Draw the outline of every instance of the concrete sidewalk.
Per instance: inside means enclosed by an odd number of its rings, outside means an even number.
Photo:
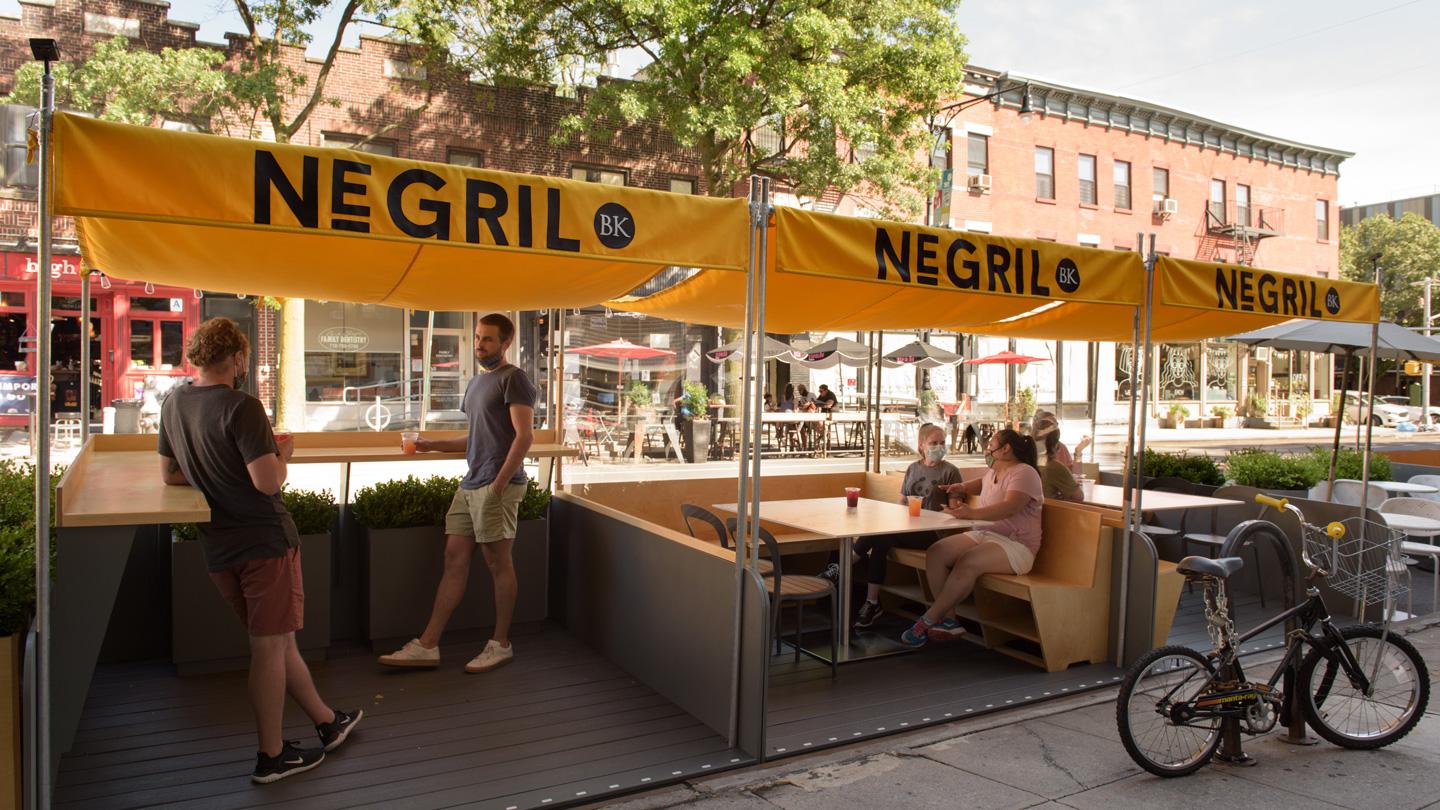
[[[1128,808],[1311,807],[1375,808],[1381,810],[1440,807],[1440,706],[1435,692],[1440,671],[1440,620],[1407,631],[1429,666],[1433,693],[1427,715],[1406,738],[1382,751],[1348,751],[1323,742],[1309,747],[1294,747],[1278,741],[1274,734],[1246,740],[1246,750],[1260,761],[1253,768],[1213,764],[1186,778],[1162,779],[1141,771],[1127,756],[1116,732],[1114,689],[891,737],[863,744],[741,770],[652,792],[608,805],[619,810],[693,809],[698,810],[802,810],[806,808],[1061,808],[1123,810]],[[1269,665],[1256,669],[1268,675]]]

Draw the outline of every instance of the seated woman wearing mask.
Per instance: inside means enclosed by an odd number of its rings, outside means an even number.
[[[1084,436],[1076,446],[1073,454],[1063,443],[1059,443],[1055,449],[1052,457],[1073,474],[1077,474],[1081,472],[1077,459],[1092,442],[1091,436]],[[1032,420],[1031,434],[1038,437],[1042,423],[1046,421],[1053,422],[1058,426],[1058,419],[1052,411],[1041,410],[1036,412]]]
[[[1070,470],[1059,458],[1058,450],[1064,446],[1060,441],[1060,428],[1054,420],[1046,419],[1037,423],[1034,436],[1038,444],[1044,448],[1045,462],[1040,471],[1045,499],[1082,501],[1082,489]]]
[[[941,512],[947,505],[947,486],[962,482],[960,471],[952,464],[943,460],[946,452],[946,437],[943,428],[932,423],[921,425],[918,433],[919,459],[910,465],[901,484],[901,504],[907,503],[909,496],[923,497],[925,509]],[[878,600],[880,589],[886,578],[889,549],[896,548],[926,549],[937,541],[937,533],[933,531],[919,531],[901,534],[862,537],[853,546],[852,564],[865,563],[867,587],[866,599],[860,607],[855,628],[870,628],[883,613]],[[839,567],[836,556],[821,576],[838,583]]]
[[[994,433],[986,447],[985,460],[990,469],[982,478],[945,487],[955,503],[944,510],[957,518],[987,521],[970,531],[945,537],[928,548],[926,576],[936,601],[900,638],[905,645],[918,648],[931,639],[942,641],[955,639],[966,633],[953,613],[956,606],[970,595],[978,578],[985,573],[1027,573],[1032,567],[1041,542],[1042,481],[1036,467],[1037,453],[1034,440],[1009,428]],[[965,505],[964,496],[979,494],[976,506]]]

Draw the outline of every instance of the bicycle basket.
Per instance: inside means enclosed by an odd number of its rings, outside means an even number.
[[[1305,551],[1315,564],[1329,572],[1326,583],[1329,587],[1366,605],[1393,602],[1408,593],[1408,586],[1401,583],[1400,575],[1406,571],[1400,555],[1401,533],[1381,523],[1354,517],[1339,521],[1345,531],[1339,538],[1332,538],[1323,527],[1303,523]]]

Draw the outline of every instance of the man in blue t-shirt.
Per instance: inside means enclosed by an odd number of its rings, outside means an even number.
[[[446,544],[444,568],[429,622],[421,635],[396,652],[379,658],[381,665],[400,667],[438,667],[440,660],[438,643],[451,615],[463,598],[475,547],[479,545],[494,582],[496,622],[494,632],[484,649],[464,667],[467,673],[483,673],[512,661],[514,653],[508,636],[518,589],[512,557],[518,509],[527,489],[523,461],[533,441],[533,410],[537,389],[522,370],[506,362],[505,355],[514,337],[515,327],[508,317],[493,312],[479,319],[475,332],[475,359],[485,371],[470,380],[461,406],[469,421],[468,436],[443,440],[418,439],[417,451],[466,452],[468,468],[446,516]]]

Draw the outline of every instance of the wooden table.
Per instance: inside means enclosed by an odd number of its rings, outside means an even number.
[[[1150,490],[1145,490],[1141,505],[1143,512],[1179,511],[1194,508],[1209,508],[1234,505],[1244,503],[1236,500]],[[1097,484],[1092,487],[1086,485],[1083,503],[1119,510],[1124,508],[1124,487]]]
[[[838,497],[769,501],[760,502],[759,518],[764,521],[780,524],[805,532],[824,535],[838,542],[840,560],[838,589],[841,602],[841,624],[840,663],[910,650],[896,640],[890,649],[851,658],[850,609],[851,557],[854,542],[861,537],[931,530],[957,532],[984,522],[954,518],[942,512],[923,510],[919,516],[911,517],[908,506],[860,497],[856,509],[847,508],[845,496]],[[737,513],[737,503],[714,504],[715,509]],[[745,547],[737,541],[737,548]]]

